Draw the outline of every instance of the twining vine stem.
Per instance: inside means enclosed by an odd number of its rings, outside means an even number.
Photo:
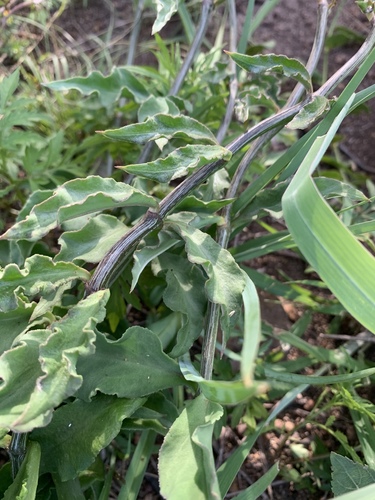
[[[108,288],[117,278],[131,257],[139,242],[152,231],[162,226],[164,218],[175,208],[178,203],[225,164],[225,160],[218,160],[200,168],[187,178],[160,202],[158,210],[149,209],[141,221],[113,246],[98,265],[86,287],[86,296],[100,289]],[[287,123],[315,96],[328,96],[336,86],[357,68],[369,54],[375,44],[375,24],[373,20],[370,33],[357,53],[324,84],[315,92],[300,103],[294,104],[294,99],[299,100],[301,91],[296,89],[292,94],[285,109],[255,125],[228,145],[227,149],[234,154],[253,141],[264,135],[268,139],[283,126]],[[322,34],[325,30],[327,2],[320,0],[319,4],[320,20],[311,56],[308,63],[311,71],[318,57]],[[206,378],[211,378],[213,356],[218,322],[217,317],[218,312],[210,311],[208,324],[213,326],[213,330],[210,335],[207,331],[206,336],[209,340],[210,359],[204,362],[203,373]],[[252,153],[248,153],[246,160],[246,166],[264,143],[260,140],[253,145]],[[225,228],[226,232],[218,243],[227,246],[225,242],[229,236],[229,229]]]

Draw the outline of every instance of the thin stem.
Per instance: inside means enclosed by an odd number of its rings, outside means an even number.
[[[200,21],[196,32],[194,40],[187,54],[183,64],[173,84],[169,93],[170,97],[171,96],[177,95],[180,90],[182,86],[186,76],[194,60],[201,45],[208,26],[209,17],[211,9],[213,4],[213,0],[203,0],[202,4],[202,8]]]
[[[218,143],[222,142],[226,134],[232,119],[233,112],[238,89],[238,82],[235,62],[230,58],[229,66],[231,74],[232,74],[229,87],[229,98],[224,119],[218,131],[216,136]],[[228,0],[230,35],[230,42],[229,44],[231,52],[235,52],[237,45],[237,32],[238,28],[237,23],[237,16],[235,2],[234,0]]]

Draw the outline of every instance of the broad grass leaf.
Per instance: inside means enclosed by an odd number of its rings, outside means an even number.
[[[145,122],[128,125],[118,129],[107,130],[98,132],[108,138],[119,141],[131,142],[139,144],[143,144],[153,140],[164,138],[169,139],[176,137],[186,140],[195,140],[207,142],[213,144],[217,144],[216,138],[208,127],[194,119],[183,115],[177,116],[173,116],[166,114],[158,114],[148,118]]]
[[[166,273],[166,279],[167,287],[163,295],[165,305],[173,311],[182,313],[182,324],[177,334],[176,342],[169,354],[173,359],[186,353],[190,348],[195,340],[202,334],[204,325],[207,300],[204,292],[205,278],[199,268],[180,256],[171,254],[164,254],[159,259],[159,263],[161,267]]]
[[[312,86],[310,74],[305,67],[299,60],[280,55],[271,54],[251,56],[232,52],[227,52],[230,57],[234,60],[236,64],[248,72],[257,73],[275,72],[283,75],[283,76],[292,78],[296,80],[304,86],[308,92],[312,92]]]
[[[0,427],[7,428],[17,432],[30,432],[33,428],[47,425],[51,420],[53,411],[64,399],[74,394],[82,383],[82,377],[76,373],[76,364],[79,357],[93,353],[95,349],[94,345],[95,337],[95,325],[105,318],[105,305],[109,296],[108,291],[99,291],[71,308],[66,316],[50,325],[48,329],[33,330],[22,336],[18,345],[3,354],[0,359],[0,375],[3,382],[0,388]]]
[[[127,206],[137,206],[156,207],[158,203],[151,197],[125,183],[117,182],[111,178],[103,178],[99,176],[89,176],[82,179],[73,179],[60,186],[46,199],[33,207],[23,220],[20,220],[5,233],[1,238],[8,239],[24,239],[32,241],[38,240],[54,228],[66,221],[104,210]]]
[[[193,171],[210,162],[215,160],[222,159],[229,160],[232,154],[226,149],[217,145],[188,145],[183,147],[176,149],[166,157],[142,164],[127,165],[122,167],[116,167],[138,176],[151,179],[161,183],[167,183],[173,180],[189,174]]]
[[[285,220],[292,235],[301,252],[346,309],[351,314],[368,329],[375,334],[375,319],[372,312],[375,301],[375,294],[373,284],[375,280],[375,261],[373,256],[366,250],[341,221],[321,196],[315,186],[311,176],[331,141],[340,123],[346,115],[353,100],[353,95],[345,104],[336,118],[332,122],[331,113],[325,119],[331,124],[326,134],[316,138],[304,153],[304,158],[297,172],[284,195],[282,202]]]
[[[128,329],[118,341],[109,341],[98,331],[96,338],[96,349],[94,355],[79,359],[77,370],[83,377],[83,383],[77,394],[80,398],[88,400],[99,391],[105,394],[115,395],[119,397],[132,398],[142,397],[163,389],[183,384],[184,380],[180,371],[178,364],[162,351],[160,340],[151,330],[137,326]]]
[[[89,272],[71,263],[63,262],[54,263],[50,257],[39,255],[34,255],[26,259],[24,268],[20,269],[16,264],[8,264],[0,273],[0,311],[9,311],[18,307],[17,293],[22,290],[25,295],[29,297],[40,295],[41,297],[48,296],[53,293],[61,286],[71,283],[75,280],[79,279],[83,281],[87,281],[91,278]]]
[[[279,467],[278,463],[276,463],[253,484],[245,490],[238,495],[232,498],[236,500],[254,500],[259,498],[271,484],[277,476],[279,471]]]
[[[94,217],[81,229],[74,231],[65,231],[58,241],[61,247],[60,251],[54,258],[55,261],[65,261],[72,262],[76,261],[96,263],[103,259],[110,248],[130,229],[115,217],[107,214],[100,214]]]
[[[313,96],[312,101],[307,104],[300,110],[297,114],[286,126],[288,128],[293,130],[298,129],[302,130],[307,128],[320,117],[329,110],[330,106],[329,100],[323,96]]]
[[[129,417],[144,403],[145,399],[128,400],[100,394],[88,402],[77,400],[68,403],[56,410],[49,425],[41,429],[35,429],[29,437],[40,444],[42,452],[41,469],[41,474],[48,473],[57,474],[62,481],[67,481],[76,477],[78,473],[90,466],[99,452],[109,444],[117,435],[120,431],[123,419]]]
[[[178,8],[179,0],[155,0],[157,13],[157,17],[153,25],[151,34],[153,35],[161,30],[175,13],[177,12]]]
[[[357,490],[357,498],[363,498],[358,490],[375,482],[375,470],[363,465],[354,462],[348,458],[333,452],[330,454],[332,470],[332,490],[335,496],[335,497]]]
[[[134,99],[138,104],[144,101],[149,97],[149,93],[141,82],[130,72],[124,67],[114,69],[110,75],[105,76],[98,71],[94,71],[86,77],[75,77],[43,84],[48,88],[59,91],[76,90],[87,96],[96,93],[101,104],[106,108],[111,108],[120,98],[123,94]]]
[[[372,368],[361,370],[354,372],[337,375],[325,376],[319,376],[301,375],[279,370],[266,367],[264,371],[266,378],[297,385],[301,384],[322,385],[336,384],[352,382],[352,381],[359,380],[375,375],[375,368]]]
[[[214,458],[212,452],[212,435],[214,423],[222,416],[223,410],[221,406],[208,400],[201,395],[192,401],[188,402],[186,407],[175,421],[165,438],[159,454],[159,473],[161,492],[164,498],[184,500],[198,499],[217,500],[221,498],[215,469]]]
[[[234,405],[245,401],[257,395],[264,393],[268,390],[268,384],[261,382],[252,382],[251,385],[246,380],[246,386],[242,380],[225,381],[217,380],[205,380],[194,367],[187,354],[180,359],[180,368],[186,380],[197,383],[202,393],[208,400],[225,405]]]
[[[36,497],[39,475],[39,471],[41,455],[41,451],[39,443],[33,442],[30,441],[27,446],[27,450],[26,455],[12,485],[7,489],[3,497],[3,500],[31,500]]]
[[[201,265],[208,277],[205,285],[205,289],[209,300],[221,306],[222,315],[221,318],[221,325],[224,336],[224,344],[230,333],[231,326],[241,309],[242,299],[242,293],[245,286],[245,280],[241,270],[234,260],[230,253],[214,241],[212,237],[196,228],[186,222],[177,214],[176,216],[172,215],[168,217],[168,226],[178,233],[185,240],[185,248],[190,262]]]

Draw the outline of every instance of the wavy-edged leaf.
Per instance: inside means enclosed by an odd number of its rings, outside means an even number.
[[[30,319],[36,306],[36,303],[31,303],[24,302],[21,298],[17,297],[16,300],[16,308],[4,312],[0,312],[0,354],[11,348],[13,341],[28,328]]]
[[[17,308],[17,299],[16,295],[17,291],[22,290],[26,296],[31,297],[38,295],[43,297],[55,292],[59,287],[72,282],[77,279],[84,281],[88,281],[91,277],[89,272],[71,263],[63,262],[54,263],[50,257],[36,254],[26,259],[24,269],[20,269],[16,264],[8,264],[0,273],[0,311],[8,311]]]
[[[101,334],[97,333],[95,354],[84,358],[80,358],[77,369],[84,379],[83,384],[78,393],[79,398],[87,400],[99,391],[103,393],[120,397],[133,398],[141,397],[169,387],[174,387],[183,383],[183,378],[177,363],[162,351],[160,340],[151,330],[137,326],[128,329],[119,340],[113,342],[109,341]]]
[[[205,271],[208,277],[205,287],[209,300],[220,305],[222,313],[221,320],[221,325],[224,336],[224,343],[230,332],[231,324],[235,319],[241,308],[242,298],[242,293],[245,286],[245,280],[241,270],[234,260],[230,253],[213,240],[211,236],[193,227],[191,223],[185,222],[178,213],[177,215],[168,216],[168,225],[184,239],[186,251],[190,262],[201,265]]]
[[[341,221],[321,196],[315,186],[311,175],[330,143],[340,123],[346,115],[353,100],[353,96],[348,99],[339,114],[334,120],[326,134],[316,138],[308,150],[304,154],[304,158],[299,169],[283,197],[282,203],[286,222],[291,233],[301,252],[346,309],[361,323],[375,334],[375,318],[372,312],[375,302],[375,291],[373,285],[375,281],[375,259],[359,242],[345,225]],[[327,115],[327,121],[331,115]]]
[[[205,278],[200,269],[196,266],[192,265],[180,256],[171,254],[164,254],[159,257],[159,263],[161,267],[166,273],[166,279],[167,287],[163,295],[164,301],[167,307],[173,311],[182,313],[182,323],[177,335],[176,342],[169,355],[174,358],[178,357],[184,354],[189,350],[193,343],[201,334],[203,330],[205,318],[205,312],[207,301],[204,292]]]
[[[7,489],[3,497],[3,500],[25,500],[34,499],[36,495],[38,483],[41,454],[41,449],[39,443],[33,442],[28,442],[26,455],[12,485]]]
[[[44,85],[52,90],[63,91],[75,89],[87,96],[94,93],[98,94],[98,98],[100,102],[104,107],[109,108],[118,101],[122,94],[125,92],[126,96],[131,97],[138,103],[145,101],[149,96],[149,92],[145,88],[143,84],[130,72],[124,67],[114,69],[110,75],[105,76],[98,71],[94,71],[86,77],[75,77],[56,81],[44,84]]]
[[[97,292],[70,309],[67,315],[60,320],[52,323],[48,329],[32,330],[24,335],[17,346],[3,354],[0,359],[0,376],[3,382],[0,388],[0,426],[18,432],[30,432],[33,428],[47,425],[51,420],[53,411],[63,400],[75,393],[82,383],[82,377],[76,373],[76,364],[79,357],[93,353],[95,349],[94,345],[95,337],[95,325],[105,318],[105,306],[110,293],[106,290]]]
[[[181,358],[179,362],[181,370],[186,380],[194,382],[198,384],[201,391],[208,400],[225,405],[234,405],[245,401],[253,397],[266,392],[270,387],[264,382],[250,382],[246,381],[246,385],[242,380],[227,381],[213,380],[207,380],[202,377],[192,364],[187,354]]]
[[[83,470],[89,467],[99,452],[111,442],[120,431],[123,419],[129,417],[144,403],[146,399],[138,399],[128,400],[100,394],[88,402],[77,400],[66,404],[55,411],[51,422],[44,428],[34,430],[31,435],[31,439],[40,443],[42,452],[41,473],[47,473],[58,474],[62,481],[73,479]]]
[[[152,35],[159,32],[163,28],[173,15],[177,12],[178,8],[179,0],[156,0],[157,16],[152,28]]]
[[[220,146],[216,145],[212,146],[208,145],[188,145],[175,150],[166,157],[150,162],[142,164],[127,165],[122,167],[116,167],[138,176],[151,179],[161,183],[166,183],[183,176],[187,175],[191,172],[212,161],[220,159],[230,160],[231,156],[231,152]]]
[[[58,242],[61,246],[60,252],[54,257],[55,261],[67,261],[69,262],[80,261],[92,263],[97,263],[103,258],[110,249],[125,234],[130,229],[115,217],[107,214],[101,214],[89,220],[89,221],[83,228],[76,231],[65,231],[59,239]]]
[[[216,200],[204,201],[200,199],[195,196],[191,195],[186,197],[178,204],[176,208],[180,211],[184,211],[202,213],[213,213],[233,202],[233,198],[228,198],[220,200]],[[219,220],[217,224],[220,224]]]
[[[145,121],[146,119],[159,113],[173,115],[171,116],[176,116],[180,114],[180,110],[171,97],[156,97],[152,95],[146,100],[142,103],[138,111],[138,121],[141,122]]]
[[[190,117],[182,115],[178,116],[173,116],[165,114],[158,114],[149,118],[145,122],[133,124],[117,129],[111,129],[97,132],[108,138],[119,141],[134,142],[132,143],[143,144],[150,141],[162,138],[170,139],[174,137],[178,137],[187,140],[194,140],[205,141],[213,144],[217,144],[216,138],[206,126],[194,119]]]
[[[296,59],[281,55],[271,54],[251,56],[232,52],[227,52],[231,58],[235,61],[235,63],[248,72],[257,73],[275,72],[283,75],[283,76],[292,78],[296,80],[304,86],[308,92],[312,92],[312,86],[310,74],[302,63]]]
[[[330,102],[326,97],[322,96],[313,96],[312,101],[302,108],[292,120],[286,126],[287,128],[292,129],[300,129],[302,130],[307,128],[327,111],[329,110],[330,106]]]
[[[134,264],[132,268],[132,278],[131,291],[133,290],[137,283],[140,275],[144,269],[152,260],[168,250],[169,249],[177,244],[180,240],[176,238],[173,238],[173,234],[165,230],[161,230],[158,235],[158,243],[154,245],[144,246],[136,250],[133,255],[134,259]]]
[[[193,400],[188,402],[187,406],[173,424],[165,438],[159,454],[159,472],[161,492],[164,498],[184,500],[198,499],[217,500],[221,499],[212,450],[212,436],[214,424],[223,414],[222,406],[207,400],[202,394]]]
[[[24,239],[32,241],[36,241],[63,222],[93,213],[112,208],[127,206],[137,206],[156,207],[157,203],[152,197],[145,194],[128,184],[117,182],[113,179],[96,176],[89,176],[83,179],[75,179],[67,182],[55,190],[52,195],[40,203],[34,206],[26,217],[18,222],[5,233],[1,238],[8,239]]]

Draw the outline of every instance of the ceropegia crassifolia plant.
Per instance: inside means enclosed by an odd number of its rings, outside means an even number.
[[[374,87],[357,90],[375,60],[375,28],[371,2],[360,2],[371,23],[368,36],[356,54],[315,91],[311,79],[323,49],[330,3],[318,0],[316,34],[308,63],[276,54],[246,55],[242,36],[238,44],[235,1],[227,0],[230,46],[226,54],[215,45],[206,55],[201,48],[214,2],[203,0],[200,17],[190,48],[182,63],[178,50],[170,51],[157,33],[177,10],[185,16],[187,5],[172,1],[157,3],[156,36],[159,70],[131,65],[115,68],[107,77],[98,72],[45,84],[53,91],[75,90],[98,101],[104,110],[118,109],[117,119],[129,103],[134,117],[127,124],[98,132],[99,139],[123,165],[106,177],[95,175],[72,179],[53,189],[34,190],[18,214],[17,220],[1,237],[1,254],[9,255],[0,272],[0,319],[2,345],[0,363],[0,417],[3,442],[9,445],[11,464],[2,470],[4,498],[110,498],[110,486],[119,453],[131,450],[130,463],[117,498],[137,498],[151,454],[158,453],[160,495],[168,499],[224,499],[246,456],[261,433],[292,400],[310,384],[350,384],[375,374],[375,369],[356,364],[350,374],[326,375],[327,364],[342,367],[354,348],[327,356],[299,342],[298,348],[307,350],[307,367],[318,361],[326,363],[310,377],[277,369],[270,363],[258,363],[262,326],[257,289],[273,284],[243,262],[279,249],[297,248],[337,299],[325,310],[334,315],[348,310],[368,331],[375,332],[373,279],[375,275],[375,260],[357,238],[375,228],[372,220],[346,226],[326,201],[332,197],[346,197],[353,203],[367,200],[364,194],[342,182],[312,176],[342,122],[350,112],[374,96]],[[257,409],[269,390],[282,383],[285,389],[277,407],[258,424],[233,454],[217,468],[211,443],[232,408]],[[249,183],[246,173],[259,152],[284,128],[309,130]],[[230,244],[251,219],[260,221],[269,213],[282,213],[286,230],[242,245]],[[277,464],[236,498],[257,498],[279,474]],[[233,118],[236,104],[247,116],[255,95],[267,111],[256,124],[248,120],[249,127]],[[18,84],[18,71],[1,80],[0,114],[6,116],[8,103]],[[281,77],[296,80],[296,86],[284,103],[278,91]],[[319,299],[301,291],[299,300],[311,310],[320,310]],[[331,94],[348,75],[355,74],[336,99]],[[51,236],[56,239],[56,251],[40,251]],[[236,337],[241,353],[232,351],[226,343]],[[292,345],[298,339],[290,332],[284,335]],[[142,15],[143,2],[139,2],[135,17]],[[132,438],[134,431],[141,433],[136,445]],[[238,364],[237,371],[228,363],[230,359]]]

